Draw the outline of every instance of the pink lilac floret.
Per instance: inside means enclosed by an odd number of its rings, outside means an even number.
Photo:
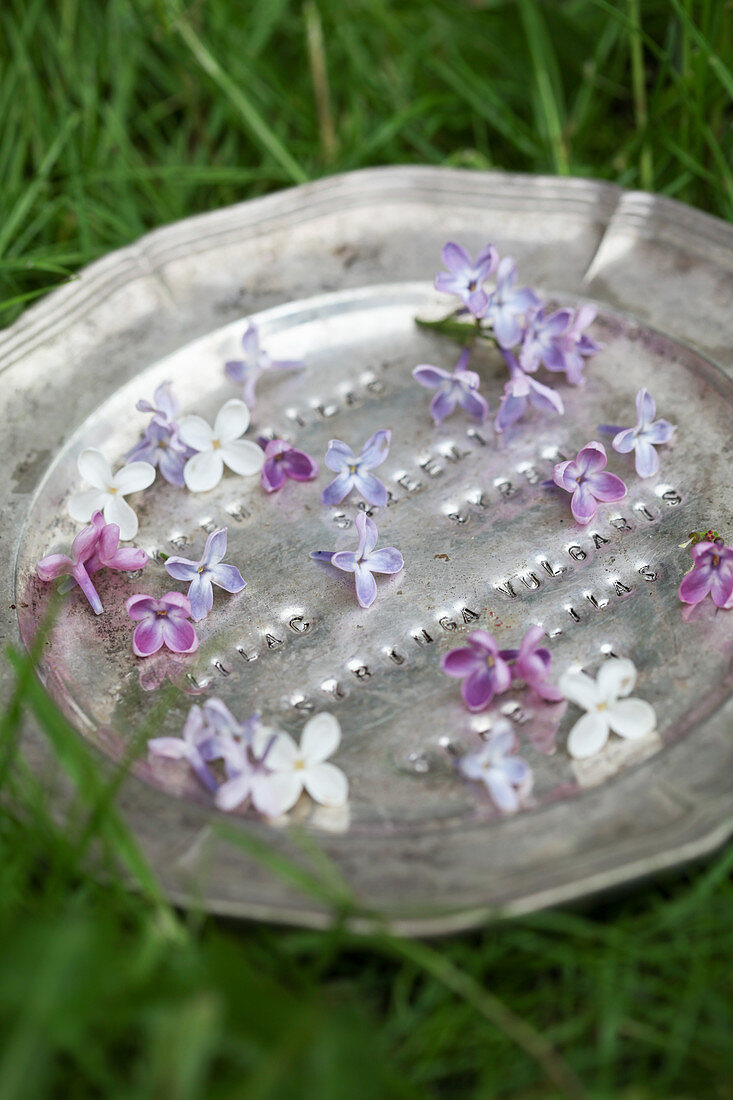
[[[532,786],[532,772],[526,761],[516,755],[516,737],[507,722],[500,722],[490,733],[483,745],[475,751],[467,753],[459,759],[457,766],[462,775],[469,780],[484,783],[494,804],[504,813],[513,813],[519,809],[523,798]]]
[[[165,568],[169,575],[176,580],[189,582],[188,597],[191,609],[191,616],[195,622],[204,619],[213,606],[213,584],[231,594],[240,592],[247,586],[239,569],[222,561],[227,547],[227,528],[222,528],[211,533],[207,538],[202,557],[198,562],[178,556],[170,556],[165,563]]]
[[[359,540],[356,552],[344,551],[333,552],[317,551],[310,555],[313,560],[330,562],[335,568],[354,574],[357,599],[360,606],[364,608],[370,607],[376,599],[378,589],[373,573],[392,575],[401,571],[405,565],[402,555],[395,547],[385,547],[377,550],[378,531],[377,526],[363,511],[356,515],[355,524]]]
[[[714,541],[702,541],[690,547],[690,551],[694,564],[692,571],[687,573],[680,584],[678,595],[681,601],[690,604],[698,604],[709,595],[717,608],[726,608],[733,598],[733,548],[726,545],[721,538]]]
[[[330,440],[325,458],[325,465],[339,475],[322,491],[321,501],[325,506],[340,504],[354,488],[364,499],[370,505],[383,507],[387,503],[388,495],[386,487],[371,471],[379,466],[386,458],[389,452],[392,431],[382,429],[376,432],[364,445],[357,458],[349,445],[340,440],[334,439]]]
[[[539,644],[546,637],[540,626],[532,626],[523,637],[518,650],[503,650],[502,655],[511,665],[512,680],[521,680],[546,702],[557,702],[565,698],[558,687],[548,681],[552,660],[549,650]]]
[[[660,460],[655,447],[669,442],[677,428],[665,419],[655,420],[656,406],[654,400],[646,388],[641,388],[636,395],[637,422],[634,427],[625,429],[619,426],[601,425],[598,430],[614,435],[611,447],[619,453],[629,453],[634,450],[636,473],[643,478],[654,476],[659,470]]]
[[[198,647],[199,642],[190,619],[191,607],[188,598],[181,593],[169,592],[158,600],[146,594],[135,594],[126,601],[126,607],[129,617],[138,623],[133,634],[132,647],[136,656],[144,658],[149,656],[165,646],[174,653],[193,653]]]
[[[596,441],[592,441],[579,451],[577,459],[565,461],[555,465],[553,479],[557,486],[572,494],[571,509],[576,522],[582,525],[588,524],[596,514],[599,502],[616,502],[626,495],[626,485],[619,477],[605,470],[607,457],[604,445]]]
[[[444,247],[441,254],[443,263],[448,270],[437,275],[435,281],[435,286],[437,290],[458,296],[467,310],[476,318],[482,317],[487,308],[489,299],[483,288],[484,284],[493,273],[499,259],[494,245],[490,244],[480,251],[474,262],[468,252],[461,246],[453,242],[448,242]]]
[[[457,404],[466,412],[477,420],[482,422],[488,417],[489,407],[485,399],[478,391],[480,380],[478,374],[466,369],[470,354],[469,349],[464,349],[452,373],[428,364],[420,364],[412,372],[413,378],[422,386],[437,391],[431,401],[430,411],[437,426],[453,412]]]
[[[318,464],[305,452],[294,447],[282,439],[266,440],[262,439],[257,441],[264,449],[265,459],[260,475],[262,487],[268,493],[273,493],[282,488],[287,478],[301,482],[310,481],[317,477],[319,472]]]
[[[505,349],[501,349],[510,374],[510,379],[505,385],[504,393],[501,399],[499,411],[495,421],[495,429],[499,434],[523,417],[529,404],[543,412],[553,412],[561,415],[565,412],[561,396],[549,387],[539,382],[520,368],[513,354]]]
[[[90,576],[104,567],[119,571],[137,571],[146,565],[149,556],[142,550],[134,547],[119,547],[120,532],[117,524],[106,524],[101,510],[93,514],[91,524],[78,533],[73,542],[70,556],[59,554],[48,555],[39,561],[36,568],[37,574],[42,581],[50,581],[63,576],[70,578],[62,587],[65,592],[78,583],[96,614],[102,614],[103,608],[99,595],[91,581]]]
[[[470,633],[466,639],[468,645],[451,651],[442,658],[441,667],[444,673],[453,678],[462,679],[461,692],[465,704],[470,711],[477,712],[487,708],[496,694],[501,694],[508,690],[511,684],[511,670],[506,658],[506,651],[501,651],[494,637],[484,630],[477,630]]]
[[[516,263],[511,257],[504,257],[499,263],[496,274],[496,288],[490,296],[484,320],[491,325],[493,333],[500,347],[508,349],[516,347],[522,340],[527,316],[540,307],[540,300],[530,288],[515,288],[516,276]]]
[[[249,408],[253,408],[256,403],[255,386],[261,376],[270,371],[297,370],[304,368],[305,364],[302,360],[273,360],[261,346],[257,326],[250,322],[244,332],[241,339],[243,358],[225,362],[225,373],[234,382],[243,385],[243,399]]]

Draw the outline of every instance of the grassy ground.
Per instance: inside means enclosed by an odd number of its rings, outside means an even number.
[[[5,1100],[51,1097],[207,1098],[560,1097],[702,1100],[733,1097],[729,1034],[733,950],[731,852],[679,878],[582,911],[546,914],[429,945],[351,938],[338,928],[323,934],[243,927],[170,911],[124,833],[75,735],[46,704],[24,663],[0,724],[0,943],[0,1097]],[[730,219],[733,212],[731,117],[733,10],[727,0],[474,0],[308,0],[212,0],[180,6],[170,0],[3,0],[0,17],[0,320],[8,324],[27,302],[72,275],[79,266],[165,222],[318,176],[371,164],[415,162],[587,175],[664,192]],[[14,755],[25,709],[35,709],[79,791],[71,825],[59,828],[47,815],[42,795]],[[139,883],[136,895],[121,887],[120,862]]]

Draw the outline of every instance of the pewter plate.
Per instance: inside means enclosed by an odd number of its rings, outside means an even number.
[[[328,709],[338,716],[344,736],[336,761],[352,782],[348,812],[316,810],[304,799],[291,818],[320,844],[361,903],[406,933],[441,932],[587,894],[708,852],[730,833],[732,615],[705,605],[686,612],[675,594],[690,557],[680,545],[693,528],[730,529],[733,384],[733,230],[677,203],[585,182],[402,167],[349,174],[173,225],[94,265],[21,318],[0,340],[3,467],[11,476],[2,490],[6,599],[2,638],[31,641],[48,596],[34,578],[34,562],[74,537],[65,502],[80,487],[75,458],[84,446],[99,446],[113,463],[134,443],[145,421],[134,402],[168,379],[188,410],[210,417],[236,392],[221,369],[250,318],[273,357],[306,359],[306,371],[262,380],[250,435],[274,432],[321,458],[331,436],[359,444],[379,426],[393,429],[392,450],[380,472],[390,491],[389,505],[372,511],[383,543],[402,549],[405,572],[379,581],[378,602],[367,612],[357,607],[350,578],[309,560],[310,549],[351,549],[358,499],[330,509],[319,505],[327,471],[314,484],[290,484],[270,499],[254,481],[228,474],[210,494],[189,495],[160,482],[136,501],[141,523],[137,543],[152,553],[197,555],[210,529],[229,527],[229,560],[239,565],[248,583],[241,596],[219,596],[192,658],[133,658],[124,601],[141,583],[125,574],[99,581],[106,613],[95,619],[77,598],[69,599],[44,650],[40,670],[47,687],[107,767],[124,756],[164,684],[179,688],[156,733],[178,734],[191,701],[217,694],[241,717],[258,708],[266,719],[298,736],[309,714]],[[414,316],[438,316],[448,303],[430,288],[447,237],[475,249],[490,239],[518,260],[521,277],[559,305],[592,301],[600,310],[592,333],[605,347],[589,364],[585,388],[561,387],[565,417],[532,415],[502,437],[456,414],[436,430],[410,371],[419,361],[453,367],[455,345],[415,327]],[[215,834],[218,815],[181,765],[142,758],[121,790],[120,805],[172,898],[203,898],[211,911],[304,924],[324,924],[326,911]],[[593,672],[614,654],[631,657],[640,671],[636,694],[655,705],[659,730],[643,742],[612,741],[592,762],[571,762],[564,741],[579,712],[509,692],[486,715],[470,716],[461,705],[457,684],[439,674],[439,657],[478,625],[511,648],[533,622],[546,629],[557,675],[572,665]],[[566,499],[542,487],[554,464],[596,436],[597,424],[632,422],[634,394],[644,384],[678,430],[657,477],[639,482],[627,458],[611,454],[610,468],[626,478],[630,494],[618,505],[605,505],[585,530],[573,524]],[[474,746],[501,712],[508,716],[535,777],[532,799],[517,816],[501,818],[485,795],[455,774],[453,754]],[[495,412],[503,385],[502,361],[487,350],[472,361]],[[302,859],[288,834],[242,814],[234,827]],[[29,725],[24,746],[36,769],[51,766],[41,735]],[[155,559],[145,572],[144,590],[161,594],[171,583]]]

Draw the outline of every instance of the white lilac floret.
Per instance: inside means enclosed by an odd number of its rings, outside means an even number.
[[[96,448],[87,448],[78,455],[77,465],[82,478],[90,484],[93,488],[72,495],[68,503],[68,511],[72,518],[79,522],[88,522],[95,511],[101,511],[106,522],[118,526],[121,540],[128,541],[136,536],[138,529],[138,519],[136,513],[124,498],[129,495],[149,487],[155,479],[155,469],[149,462],[135,461],[123,466],[114,474],[104,455]]]
[[[565,697],[587,712],[575,724],[568,735],[567,750],[574,758],[583,759],[597,754],[604,748],[612,731],[623,738],[632,740],[641,738],[652,732],[657,724],[654,708],[646,701],[629,697],[635,686],[637,673],[632,660],[612,658],[601,667],[596,680],[582,672],[566,672],[559,681],[559,686]]]
[[[188,598],[179,592],[169,592],[158,599],[145,594],[135,594],[126,601],[126,607],[129,617],[138,624],[133,632],[132,648],[136,656],[143,658],[152,655],[165,646],[174,653],[189,654],[197,650],[199,642],[193,626],[189,620],[192,611]]]
[[[490,244],[480,251],[474,262],[464,248],[453,242],[448,242],[444,247],[441,254],[443,263],[448,270],[437,275],[435,281],[436,290],[457,295],[465,307],[474,317],[481,318],[486,311],[489,299],[483,287],[496,268],[498,257],[495,246]]]
[[[460,757],[457,766],[462,775],[470,780],[483,783],[486,787],[493,802],[504,813],[515,813],[532,787],[532,772],[526,761],[515,754],[517,745],[514,732],[506,721],[498,721],[481,747]]]
[[[331,714],[321,713],[310,719],[304,727],[299,747],[287,733],[277,732],[267,757],[267,766],[272,772],[269,782],[271,794],[276,804],[276,812],[281,815],[293,807],[304,789],[315,802],[328,807],[343,806],[348,799],[348,782],[343,772],[328,760],[338,749],[342,737],[338,720]]]
[[[488,403],[478,391],[480,380],[478,374],[466,369],[470,355],[470,350],[466,348],[462,352],[452,373],[428,364],[420,364],[412,372],[413,378],[423,387],[437,390],[430,403],[430,411],[436,425],[440,424],[445,418],[453,412],[457,404],[478,421],[484,421],[489,413]]]
[[[733,548],[726,545],[721,537],[710,540],[700,541],[690,547],[690,552],[694,564],[692,570],[685,575],[679,587],[678,596],[681,601],[694,605],[699,603],[709,595],[717,608],[727,608],[733,599]]]
[[[183,473],[186,460],[195,452],[179,439],[177,417],[180,406],[171,389],[168,382],[156,387],[153,404],[141,398],[135,405],[139,411],[152,413],[151,419],[141,439],[125,456],[127,461],[140,460],[145,461],[158,468],[165,480],[177,487],[183,487],[184,483]]]
[[[149,556],[143,550],[133,547],[119,547],[120,532],[117,524],[106,524],[100,510],[92,515],[92,523],[77,534],[72,544],[70,557],[62,554],[47,555],[37,563],[36,570],[39,578],[47,582],[62,576],[67,578],[65,592],[78,584],[96,614],[102,614],[103,607],[99,596],[91,580],[91,576],[103,568],[121,571],[137,571],[146,565]]]
[[[225,372],[232,381],[243,385],[243,399],[250,408],[254,408],[256,402],[255,387],[257,382],[262,375],[270,371],[296,370],[304,368],[305,364],[302,360],[273,360],[261,345],[257,326],[250,321],[241,338],[243,354],[241,359],[226,361]]]
[[[243,590],[246,585],[239,569],[235,566],[223,563],[227,545],[227,528],[221,528],[208,535],[201,560],[196,561],[176,556],[167,557],[165,568],[169,575],[176,580],[190,582],[187,594],[191,608],[191,618],[195,621],[199,621],[206,617],[213,605],[213,584],[229,593],[237,593]]]
[[[358,457],[345,442],[335,439],[330,440],[325,458],[326,466],[339,475],[323,490],[321,499],[324,505],[333,505],[341,503],[354,488],[367,503],[376,506],[385,506],[388,499],[387,488],[371,471],[381,465],[388,455],[391,438],[391,430],[383,430],[376,431],[364,445]]]
[[[181,440],[197,452],[186,463],[184,469],[185,485],[193,492],[209,491],[218,485],[223,475],[225,465],[234,472],[243,476],[250,476],[259,472],[264,462],[264,452],[253,441],[241,439],[251,423],[248,406],[237,398],[224,403],[217,414],[212,428],[205,419],[197,415],[186,416],[180,423],[179,432]]]
[[[592,441],[580,450],[575,460],[568,460],[557,464],[554,469],[553,480],[557,486],[572,494],[571,505],[572,514],[577,522],[582,525],[588,524],[595,516],[599,502],[616,502],[626,495],[626,486],[620,478],[604,469],[608,460],[604,446],[600,442]]]
[[[668,421],[664,419],[655,420],[656,408],[655,402],[646,388],[641,388],[636,395],[637,422],[635,426],[627,429],[617,426],[603,425],[598,429],[604,433],[614,435],[612,446],[614,450],[620,453],[634,452],[636,471],[641,478],[651,477],[658,472],[660,463],[659,456],[655,448],[670,441],[676,428]]]
[[[378,538],[377,525],[363,512],[359,512],[354,520],[359,542],[355,552],[347,551],[332,552],[328,551],[317,551],[310,554],[313,560],[328,562],[336,568],[354,574],[357,599],[360,606],[366,608],[372,605],[377,596],[377,585],[373,573],[392,575],[400,572],[404,566],[402,554],[394,547],[375,549]]]

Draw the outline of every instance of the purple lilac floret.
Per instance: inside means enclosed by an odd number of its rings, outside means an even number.
[[[282,439],[269,440],[261,439],[257,441],[264,449],[265,459],[260,474],[260,478],[263,489],[268,493],[274,493],[283,487],[287,478],[302,482],[312,480],[318,476],[319,470],[318,464],[305,452],[294,447]]]
[[[548,681],[552,660],[549,650],[539,644],[546,637],[540,626],[532,626],[523,637],[518,650],[507,650],[501,651],[503,659],[511,663],[512,680],[521,680],[546,702],[559,702],[564,696],[557,686]]]
[[[212,793],[217,790],[217,781],[207,765],[223,756],[223,739],[208,721],[201,707],[194,705],[190,710],[184,725],[181,737],[164,737],[149,739],[148,748],[151,755],[171,759],[185,759],[201,783]]]
[[[711,541],[701,541],[691,546],[690,551],[694,564],[693,569],[683,578],[678,591],[679,600],[689,604],[698,604],[709,594],[716,607],[725,608],[733,598],[733,548],[726,545],[722,538]]]
[[[126,607],[129,617],[138,623],[134,631],[132,643],[133,652],[139,657],[147,657],[165,646],[174,653],[194,653],[199,643],[193,626],[190,621],[191,607],[187,597],[177,592],[169,592],[158,600],[145,594],[135,594],[126,601]]]
[[[561,309],[547,316],[544,307],[535,311],[530,315],[519,353],[519,364],[524,372],[533,373],[543,364],[550,370],[565,370],[565,357],[562,340],[571,322],[572,312],[569,308]]]
[[[225,362],[225,373],[234,382],[243,385],[243,399],[250,409],[256,404],[255,385],[262,375],[270,371],[295,370],[304,369],[305,363],[300,360],[273,360],[260,344],[258,328],[250,321],[241,339],[244,358]]]
[[[359,512],[354,520],[359,541],[356,552],[346,551],[333,552],[317,551],[310,554],[313,560],[330,562],[333,566],[345,572],[354,573],[357,599],[361,607],[366,608],[372,605],[376,598],[378,588],[373,573],[392,575],[401,571],[405,565],[402,555],[395,547],[385,547],[377,550],[378,530],[377,525],[363,512]]]
[[[464,702],[470,711],[477,712],[488,707],[495,695],[508,691],[511,683],[511,670],[507,662],[506,651],[501,651],[494,637],[484,630],[477,630],[469,633],[466,639],[468,645],[451,651],[442,658],[441,667],[444,673],[453,678],[462,679],[461,692]]]
[[[637,422],[635,427],[625,429],[619,426],[601,425],[598,430],[613,435],[612,448],[619,453],[629,453],[634,450],[636,471],[640,477],[645,478],[655,475],[659,469],[659,457],[654,447],[668,443],[677,427],[664,419],[655,420],[656,407],[654,399],[645,388],[641,388],[636,395]]]
[[[158,468],[165,480],[177,487],[184,487],[183,470],[186,460],[193,455],[193,451],[179,439],[177,417],[180,407],[178,400],[173,394],[169,383],[163,383],[155,390],[153,404],[141,398],[135,405],[139,411],[152,413],[151,419],[141,439],[125,456],[127,461],[138,460],[147,462]]]
[[[228,534],[226,527],[215,531],[208,536],[201,559],[197,561],[175,556],[169,557],[165,563],[165,568],[169,575],[176,580],[189,582],[188,597],[191,609],[191,617],[195,622],[204,619],[213,606],[213,585],[233,594],[242,591],[246,585],[240,571],[236,566],[224,564],[222,560],[226,551]]]
[[[515,347],[521,342],[528,313],[540,308],[540,299],[529,287],[516,288],[516,263],[511,257],[505,257],[499,262],[496,274],[496,288],[490,296],[484,320],[491,324],[494,336],[501,347],[509,349]]]
[[[501,720],[491,731],[487,739],[480,748],[461,757],[457,765],[461,774],[470,780],[484,783],[492,800],[499,810],[505,813],[515,813],[532,787],[532,773],[527,761],[516,755],[516,739],[513,731],[507,722]]]
[[[391,430],[378,430],[365,444],[358,458],[347,444],[337,439],[330,440],[325,458],[326,466],[339,475],[323,490],[321,498],[324,505],[335,505],[341,503],[352,490],[356,489],[367,503],[376,506],[385,506],[388,499],[387,488],[371,471],[380,465],[386,458],[389,453]]]
[[[498,260],[495,246],[490,244],[480,251],[474,262],[466,250],[454,242],[449,242],[444,247],[441,254],[443,263],[448,270],[437,275],[435,281],[435,286],[437,290],[458,296],[467,310],[476,318],[482,317],[487,308],[489,299],[482,286],[495,270]]]
[[[488,403],[478,391],[480,380],[478,374],[465,368],[469,360],[470,352],[466,347],[462,352],[452,373],[428,364],[420,364],[412,372],[413,378],[422,386],[437,391],[431,401],[430,411],[437,426],[453,412],[457,404],[474,418],[482,422],[487,418],[489,411]]]
[[[499,411],[495,421],[495,428],[500,434],[523,416],[528,404],[542,411],[551,411],[562,415],[565,411],[561,396],[549,387],[538,382],[530,375],[525,373],[519,366],[513,354],[505,349],[501,349],[510,374],[510,379],[505,385],[504,393],[501,399]]]
[[[119,571],[135,571],[141,569],[147,564],[148,556],[143,550],[133,547],[119,547],[120,532],[117,524],[106,524],[101,511],[93,513],[91,524],[83,529],[75,538],[72,544],[70,557],[62,554],[47,555],[37,563],[36,570],[39,578],[47,582],[66,575],[71,581],[66,590],[78,584],[96,614],[102,614],[103,607],[99,596],[91,581],[90,576],[104,567]]]
[[[626,495],[626,486],[620,478],[605,470],[607,457],[604,445],[593,440],[579,451],[576,460],[569,460],[557,464],[554,469],[553,479],[556,485],[572,494],[571,509],[575,520],[582,525],[588,524],[596,514],[599,502],[616,502]]]
[[[592,305],[581,305],[565,332],[561,334],[558,344],[561,355],[557,360],[563,364],[553,367],[547,366],[551,370],[564,370],[568,383],[575,385],[584,384],[585,378],[583,373],[586,359],[600,351],[603,345],[596,342],[584,331],[595,319],[597,311]]]

